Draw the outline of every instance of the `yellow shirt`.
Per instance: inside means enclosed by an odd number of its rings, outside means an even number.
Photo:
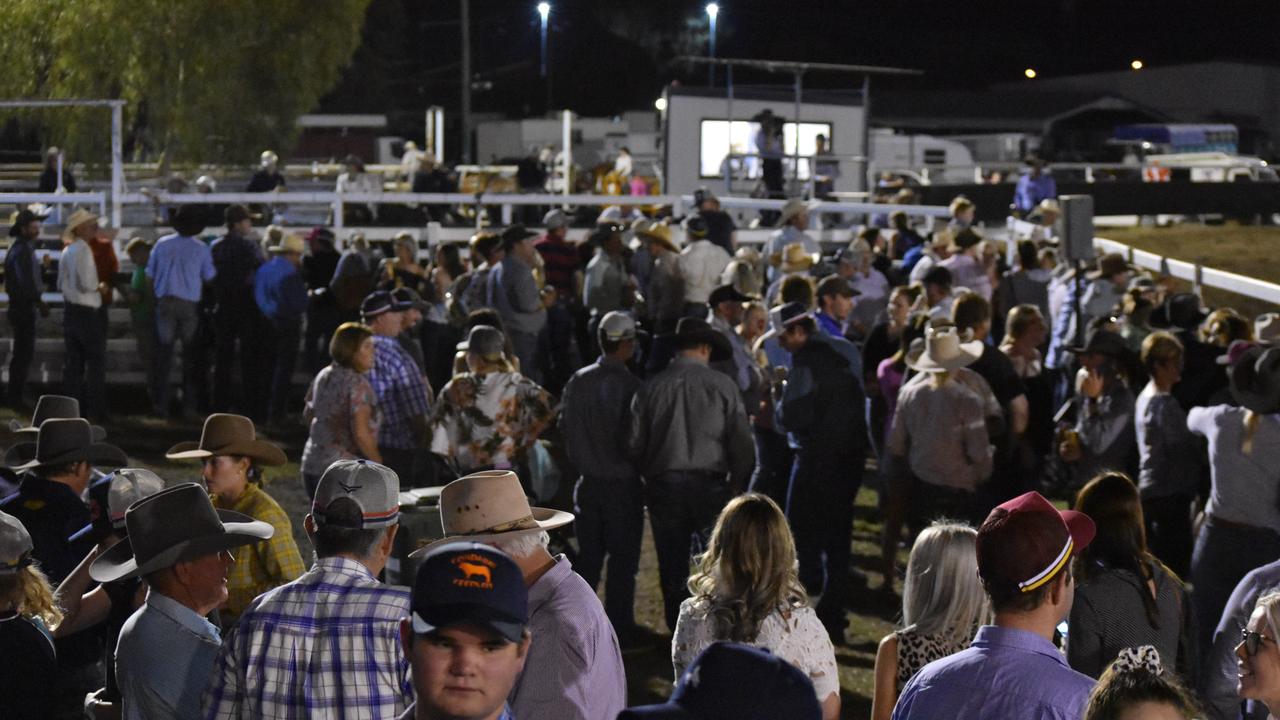
[[[224,627],[234,621],[257,596],[271,589],[292,581],[301,576],[306,570],[293,536],[290,520],[279,504],[256,484],[250,483],[237,501],[228,508],[216,495],[211,497],[214,508],[231,510],[270,524],[276,530],[270,539],[231,550],[236,560],[228,575],[229,599],[220,611]]]

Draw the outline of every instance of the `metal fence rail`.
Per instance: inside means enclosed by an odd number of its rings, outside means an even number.
[[[1166,257],[1152,252],[1137,249],[1119,242],[1103,238],[1095,238],[1094,247],[1104,253],[1119,253],[1125,256],[1131,264],[1168,276],[1191,282],[1196,288],[1207,287],[1223,290],[1280,306],[1280,284],[1273,283],[1180,260]]]

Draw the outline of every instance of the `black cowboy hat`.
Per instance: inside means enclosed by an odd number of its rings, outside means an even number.
[[[732,349],[728,339],[723,333],[712,328],[705,320],[685,317],[678,321],[673,341],[677,349],[683,350],[698,345],[705,344],[711,347],[710,362],[721,362],[732,358]]]
[[[22,209],[16,213],[13,219],[8,233],[10,237],[18,237],[26,226],[31,222],[44,220],[48,215],[41,215],[29,209]]]
[[[1260,414],[1270,414],[1280,412],[1280,347],[1269,347],[1256,345],[1245,350],[1229,368],[1229,390],[1232,396],[1241,406]]]
[[[1107,330],[1098,329],[1090,332],[1084,346],[1073,346],[1068,348],[1069,351],[1078,354],[1098,354],[1118,359],[1126,356],[1127,346],[1122,336],[1114,332]]]
[[[124,452],[113,445],[94,441],[91,427],[87,420],[79,418],[53,418],[43,422],[38,433],[33,458],[27,462],[13,466],[13,470],[25,470],[85,461],[92,464],[118,467],[128,464],[128,459]]]
[[[274,528],[269,524],[235,512],[215,509],[203,488],[195,483],[183,483],[138,500],[124,514],[128,537],[107,549],[90,567],[90,577],[99,582],[109,582],[126,578],[141,577],[189,559],[259,542],[273,536]]]
[[[17,419],[11,420],[9,426],[10,431],[16,434],[28,434],[32,436],[39,432],[40,426],[44,421],[53,418],[80,418],[80,409],[78,400],[72,397],[58,395],[46,394],[39,397],[33,412],[30,424],[24,425]],[[106,433],[105,429],[97,425],[90,425],[93,442],[100,442],[105,439]]]

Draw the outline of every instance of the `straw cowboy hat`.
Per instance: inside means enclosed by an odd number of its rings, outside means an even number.
[[[194,483],[184,483],[142,498],[129,507],[124,516],[128,537],[107,549],[90,567],[90,575],[95,581],[106,582],[143,576],[172,566],[182,561],[255,543],[272,537],[275,529],[268,523],[254,520],[249,516],[225,510],[216,510],[202,487]]]
[[[22,425],[20,421],[16,419],[11,420],[9,426],[10,431],[16,434],[34,436],[39,432],[40,426],[44,421],[53,418],[80,418],[80,410],[78,400],[72,397],[60,395],[42,395],[38,399],[29,425]],[[93,442],[99,442],[106,438],[106,430],[97,425],[91,425],[92,436]]]
[[[954,327],[930,328],[926,333],[924,350],[916,357],[908,357],[907,365],[919,372],[933,373],[948,372],[970,365],[982,355],[983,343],[979,341],[962,342],[959,334]]]
[[[217,413],[206,418],[199,442],[185,441],[172,446],[166,454],[166,459],[202,459],[213,456],[230,455],[247,456],[262,465],[281,465],[288,462],[284,452],[275,444],[256,438],[256,432],[252,420],[240,415]]]
[[[785,226],[789,221],[800,214],[809,212],[817,206],[817,203],[809,203],[797,198],[793,198],[786,201],[781,210],[781,213],[776,224],[777,227]]]
[[[300,255],[305,254],[306,248],[306,244],[302,237],[293,233],[289,233],[283,238],[280,243],[269,248],[269,252],[273,254],[286,254],[295,253]]]
[[[1229,390],[1233,398],[1245,408],[1259,414],[1271,414],[1280,412],[1280,348],[1258,345],[1246,349],[1230,367],[1228,371],[1229,381]]]
[[[1254,322],[1254,333],[1255,337],[1259,343],[1273,345],[1280,344],[1280,313],[1271,312],[1257,316]]]
[[[798,242],[786,244],[778,257],[778,264],[782,273],[805,272],[812,268],[819,261],[816,256],[805,252],[803,244]]]
[[[671,230],[668,224],[664,223],[653,223],[636,230],[636,235],[641,238],[655,242],[671,251],[677,253],[681,251],[673,240]]]
[[[113,445],[93,441],[92,428],[86,420],[78,418],[51,418],[42,424],[34,446],[34,452],[28,461],[12,466],[15,471],[34,469],[86,461],[93,465],[122,466],[129,462],[123,451]],[[10,449],[10,454],[15,454],[15,447]]]
[[[67,220],[62,233],[62,238],[64,242],[69,240],[73,237],[73,233],[75,229],[84,224],[98,220],[99,216],[85,209],[77,209]]]
[[[1046,215],[1051,214],[1057,217],[1061,217],[1061,209],[1057,200],[1050,198],[1045,198],[1028,214],[1028,220],[1033,221],[1037,221],[1041,219]]]
[[[574,520],[574,515],[563,511],[530,506],[516,473],[506,470],[494,470],[474,473],[455,480],[444,487],[439,498],[440,516],[445,537],[413,552],[410,557],[420,557],[436,546],[461,539],[481,543],[549,530],[568,524]]]

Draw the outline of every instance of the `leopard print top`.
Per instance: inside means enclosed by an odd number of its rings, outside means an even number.
[[[919,634],[913,627],[894,631],[897,641],[897,689],[899,693],[914,675],[927,664],[965,649],[970,645],[969,640],[940,635],[935,636]]]

